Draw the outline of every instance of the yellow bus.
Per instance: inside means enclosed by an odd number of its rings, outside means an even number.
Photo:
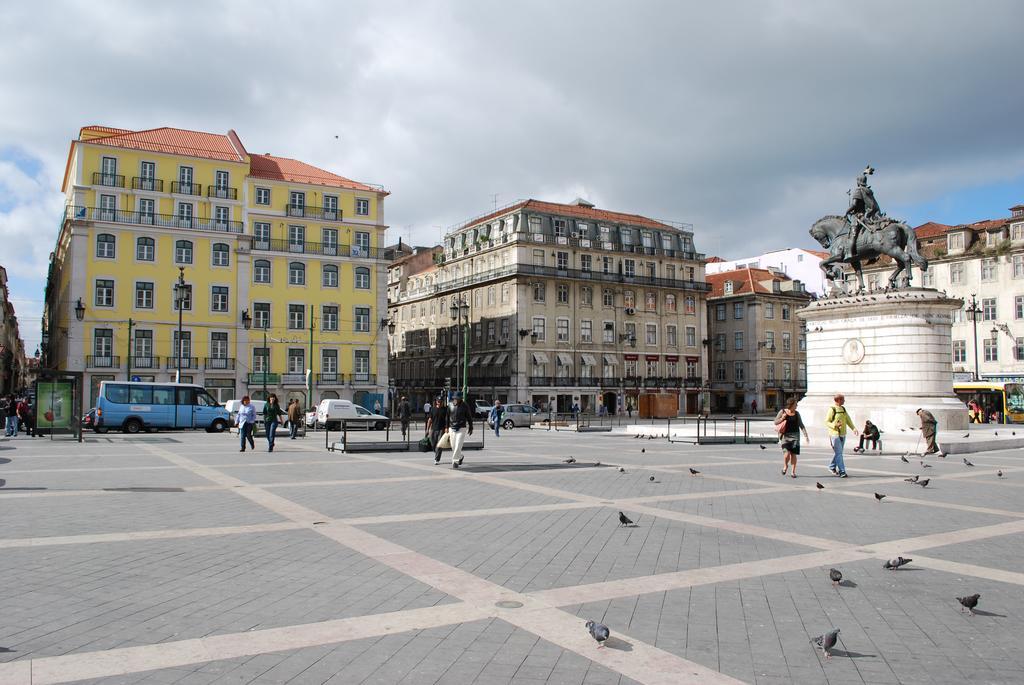
[[[992,415],[997,414],[997,423],[1024,423],[1024,384],[1012,382],[984,381],[974,382],[954,382],[954,393],[966,404],[973,399],[984,411],[983,422],[992,422]]]

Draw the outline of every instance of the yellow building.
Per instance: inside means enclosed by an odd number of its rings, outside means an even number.
[[[371,406],[385,397],[387,386],[387,342],[380,322],[386,313],[383,206],[387,193],[382,187],[359,183],[293,159],[248,153],[236,133],[216,134],[170,128],[137,131],[89,126],[71,143],[63,185],[67,203],[48,277],[46,299],[46,367],[84,372],[89,407],[102,380],[129,379],[201,383],[222,401],[247,394],[260,399],[266,390],[311,406],[323,398],[344,398]],[[175,283],[185,281],[180,312]]]

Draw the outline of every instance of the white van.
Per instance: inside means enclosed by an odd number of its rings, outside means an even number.
[[[231,416],[231,421],[233,426],[237,418],[238,411],[242,405],[241,399],[231,399],[226,402],[224,406]],[[258,424],[262,419],[262,413],[266,403],[265,401],[257,400],[250,400],[250,404],[255,408]]]
[[[348,400],[324,399],[318,406],[316,414],[316,426],[326,426],[333,430],[340,429],[343,420],[349,428],[356,427],[377,430],[384,430],[390,424],[390,419],[386,416],[374,413]]]

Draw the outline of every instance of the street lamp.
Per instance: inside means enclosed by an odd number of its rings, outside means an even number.
[[[183,345],[182,335],[183,317],[183,307],[186,296],[187,289],[184,279],[184,266],[179,266],[179,278],[174,285],[174,298],[179,314],[176,357],[177,367],[175,383],[181,383],[181,378],[182,357]]]
[[[80,298],[78,298],[77,303],[74,309],[75,314],[77,321],[83,321],[85,313],[85,306]]]
[[[978,342],[977,331],[978,315],[982,313],[982,308],[978,307],[976,297],[973,293],[969,306],[965,307],[965,311],[970,317],[973,324],[974,356],[975,367],[974,374],[974,380],[978,381],[980,377],[979,370]]]
[[[457,345],[461,344],[462,350],[461,354],[462,360],[462,379],[461,388],[464,395],[468,392],[468,353],[469,339],[468,330],[469,304],[463,297],[457,299],[453,299],[450,308],[450,314],[453,321],[457,322],[457,326],[461,329],[463,317],[466,319],[466,327],[463,333],[465,340],[461,340],[461,337],[457,337]]]

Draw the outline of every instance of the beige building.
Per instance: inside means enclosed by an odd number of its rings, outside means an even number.
[[[750,412],[755,401],[758,411],[775,411],[782,407],[786,398],[804,394],[807,386],[806,335],[803,323],[796,315],[796,311],[808,303],[812,296],[804,288],[802,283],[773,270],[743,268],[707,276],[712,289],[708,302],[708,323],[710,332],[711,410],[719,412]]]
[[[697,413],[706,366],[702,342],[706,339],[706,298],[709,288],[704,278],[704,255],[695,252],[691,227],[597,208],[581,199],[567,205],[528,199],[470,221],[448,232],[441,247],[393,262],[388,279],[389,311],[396,328],[391,341],[391,372],[397,388],[418,404],[449,382],[454,389],[466,384],[471,399],[528,402],[567,412],[577,403],[582,410],[615,412],[638,406],[643,393],[675,394],[682,412]]]
[[[954,312],[951,353],[955,378],[968,381],[977,373],[981,380],[1024,382],[1024,204],[1010,208],[1011,216],[954,226],[930,222],[916,228],[921,251],[930,264],[927,272],[914,271],[914,285],[935,288],[964,301],[964,308]],[[887,257],[873,267],[865,269],[865,278],[869,289],[879,289],[885,286],[894,266]]]
[[[0,266],[0,396],[23,390],[29,382],[28,365],[23,342],[20,334],[18,321],[13,304],[9,298],[6,269]]]

